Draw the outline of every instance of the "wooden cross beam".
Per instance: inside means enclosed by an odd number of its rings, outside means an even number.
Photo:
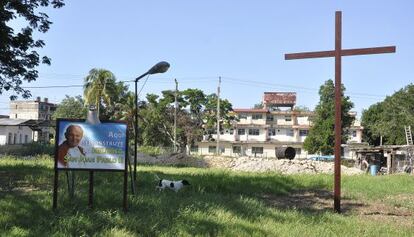
[[[351,49],[342,49],[341,41],[342,35],[342,15],[341,11],[335,11],[335,50],[331,51],[305,52],[299,53],[285,54],[285,60],[298,59],[318,58],[325,57],[335,57],[335,137],[334,154],[335,158],[334,165],[334,211],[340,213],[340,195],[341,173],[340,165],[341,159],[341,126],[342,122],[341,115],[341,103],[342,99],[341,92],[341,57],[345,56],[362,55],[371,54],[394,53],[396,50],[396,46]]]

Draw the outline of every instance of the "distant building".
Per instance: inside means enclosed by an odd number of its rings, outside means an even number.
[[[294,109],[296,102],[296,93],[292,92],[265,92],[263,99],[263,109],[234,109],[233,111],[237,116],[239,121],[234,124],[232,128],[223,130],[219,137],[220,141],[220,153],[227,156],[246,156],[269,157],[276,157],[276,151],[278,148],[293,147],[296,151],[296,158],[306,158],[310,155],[307,151],[303,149],[303,143],[312,125],[312,118],[316,115],[311,111],[299,111]],[[209,134],[204,135],[203,140],[199,142],[191,148],[192,153],[204,155],[212,154],[216,154],[217,138],[216,130],[212,130]],[[361,143],[363,129],[360,124],[356,119],[354,123],[350,128],[350,132],[349,143]],[[353,156],[353,154],[343,154],[346,156]],[[355,117],[357,113],[350,113]]]
[[[10,101],[10,113],[8,118],[0,118],[0,145],[13,144],[23,144],[33,142],[44,142],[48,143],[53,133],[52,129],[51,117],[56,108],[56,104],[50,103],[46,97],[42,102],[40,96],[36,100],[28,101]]]
[[[42,141],[42,135],[43,133],[41,128],[45,126],[44,121],[33,120],[23,119],[16,119],[0,118],[0,145],[8,145],[21,144],[25,144],[37,141]]]
[[[33,101],[11,101],[10,104],[10,116],[9,114],[10,119],[24,119],[45,120],[51,120],[51,116],[56,109],[56,104],[49,103],[48,98],[44,98],[42,102],[41,97],[37,97],[37,99]]]

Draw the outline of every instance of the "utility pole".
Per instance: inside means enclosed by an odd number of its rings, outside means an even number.
[[[217,141],[216,152],[218,156],[220,153],[220,93],[221,77],[219,77],[219,82],[217,92],[217,137]]]
[[[177,126],[177,110],[178,104],[177,100],[178,88],[178,83],[177,79],[173,79],[175,80],[176,89],[175,87],[175,104],[174,121],[174,152],[177,152],[177,130],[176,132]]]

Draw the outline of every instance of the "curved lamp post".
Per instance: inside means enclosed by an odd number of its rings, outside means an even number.
[[[151,68],[145,73],[135,79],[135,119],[134,123],[135,131],[134,143],[135,141],[134,147],[135,151],[134,156],[134,181],[136,181],[136,177],[137,159],[137,150],[138,130],[138,102],[137,85],[138,81],[144,77],[148,75],[167,72],[166,71],[169,69],[170,65],[168,62],[162,61],[151,67]]]

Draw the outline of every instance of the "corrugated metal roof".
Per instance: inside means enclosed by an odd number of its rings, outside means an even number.
[[[6,126],[14,126],[21,125],[26,122],[30,120],[28,119],[14,119],[4,118],[0,118],[0,127],[1,125]]]

